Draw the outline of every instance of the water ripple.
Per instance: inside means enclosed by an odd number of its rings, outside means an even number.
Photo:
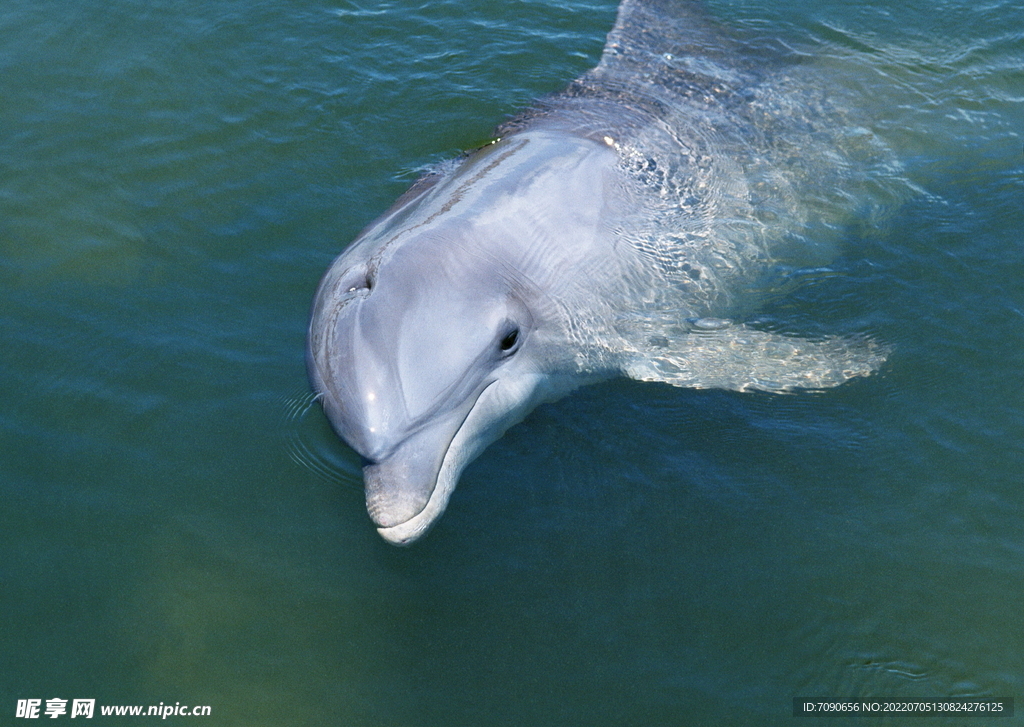
[[[279,426],[285,438],[289,457],[300,466],[312,472],[325,481],[348,488],[362,489],[362,474],[352,453],[345,459],[345,448],[330,429],[320,411],[317,395],[307,390],[285,397],[282,401],[281,419]]]

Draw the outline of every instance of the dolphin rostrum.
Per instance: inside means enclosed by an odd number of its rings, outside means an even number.
[[[802,339],[744,325],[759,302],[785,288],[795,272],[819,267],[834,256],[843,222],[876,202],[869,179],[870,166],[889,163],[883,145],[801,77],[799,63],[766,60],[769,52],[728,39],[688,3],[669,0],[624,0],[597,67],[499,130],[497,140],[424,176],[332,263],[314,297],[306,360],[312,384],[335,431],[362,457],[368,512],[386,541],[404,545],[419,539],[440,518],[466,464],[542,401],[555,399],[586,383],[621,375],[689,387],[779,392],[827,388],[878,369],[887,352],[867,337]]]

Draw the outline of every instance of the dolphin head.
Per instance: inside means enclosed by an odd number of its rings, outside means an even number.
[[[490,262],[452,253],[451,232],[444,246],[428,240],[400,248],[384,262],[346,261],[344,255],[324,280],[318,293],[308,351],[309,375],[335,431],[362,457],[367,508],[381,535],[393,544],[406,545],[423,536],[442,513],[464,467],[532,407],[540,378],[532,357],[537,322],[531,310],[529,287]]]
[[[481,149],[446,174],[424,177],[332,263],[316,292],[309,331],[307,362],[311,381],[336,432],[363,458],[367,507],[383,538],[395,544],[408,544],[422,536],[441,515],[465,465],[542,400],[556,398],[581,384],[578,335],[568,336],[581,299],[595,295],[595,270],[610,281],[618,278],[607,266],[616,258],[603,217],[611,207],[608,197],[617,157],[607,142],[547,132],[514,136]],[[565,271],[583,269],[591,275],[567,275]]]

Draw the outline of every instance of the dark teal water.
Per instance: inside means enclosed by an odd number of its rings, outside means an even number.
[[[421,545],[399,551],[379,540],[364,510],[358,458],[335,438],[307,393],[302,350],[310,298],[330,260],[428,165],[486,141],[497,122],[594,65],[614,16],[614,2],[459,2],[6,0],[0,11],[0,723],[14,723],[17,699],[92,698],[99,704],[210,704],[210,718],[169,718],[166,724],[267,725],[790,725],[793,698],[931,699],[957,696],[1024,697],[1024,145],[1024,8],[1013,2],[709,2],[725,25],[775,38],[806,55],[834,89],[858,100],[873,129],[891,145],[918,192],[869,234],[852,234],[836,275],[810,281],[768,311],[793,331],[857,328],[894,346],[881,374],[820,395],[733,394],[615,380],[539,409],[468,468],[442,522]]]

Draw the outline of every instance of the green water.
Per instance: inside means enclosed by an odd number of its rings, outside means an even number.
[[[358,457],[336,439],[308,395],[302,356],[309,301],[328,262],[429,164],[482,143],[502,119],[594,65],[614,16],[614,2],[370,2],[5,0],[0,15],[0,724],[14,723],[18,699],[94,698],[100,723],[152,722],[99,715],[99,705],[209,704],[209,718],[170,717],[165,724],[266,725],[680,725],[817,724],[792,717],[793,697],[892,699],[1024,696],[1024,253],[1024,8],[1014,2],[708,3],[710,12],[740,31],[778,38],[853,99],[895,151],[917,192],[869,234],[852,235],[836,275],[812,280],[767,312],[793,331],[856,327],[894,346],[882,374],[818,396],[741,395],[615,380],[542,407],[469,467],[439,527],[411,550],[392,549],[376,535],[364,510]],[[877,717],[843,724],[902,724]],[[963,724],[929,717],[920,724]]]

